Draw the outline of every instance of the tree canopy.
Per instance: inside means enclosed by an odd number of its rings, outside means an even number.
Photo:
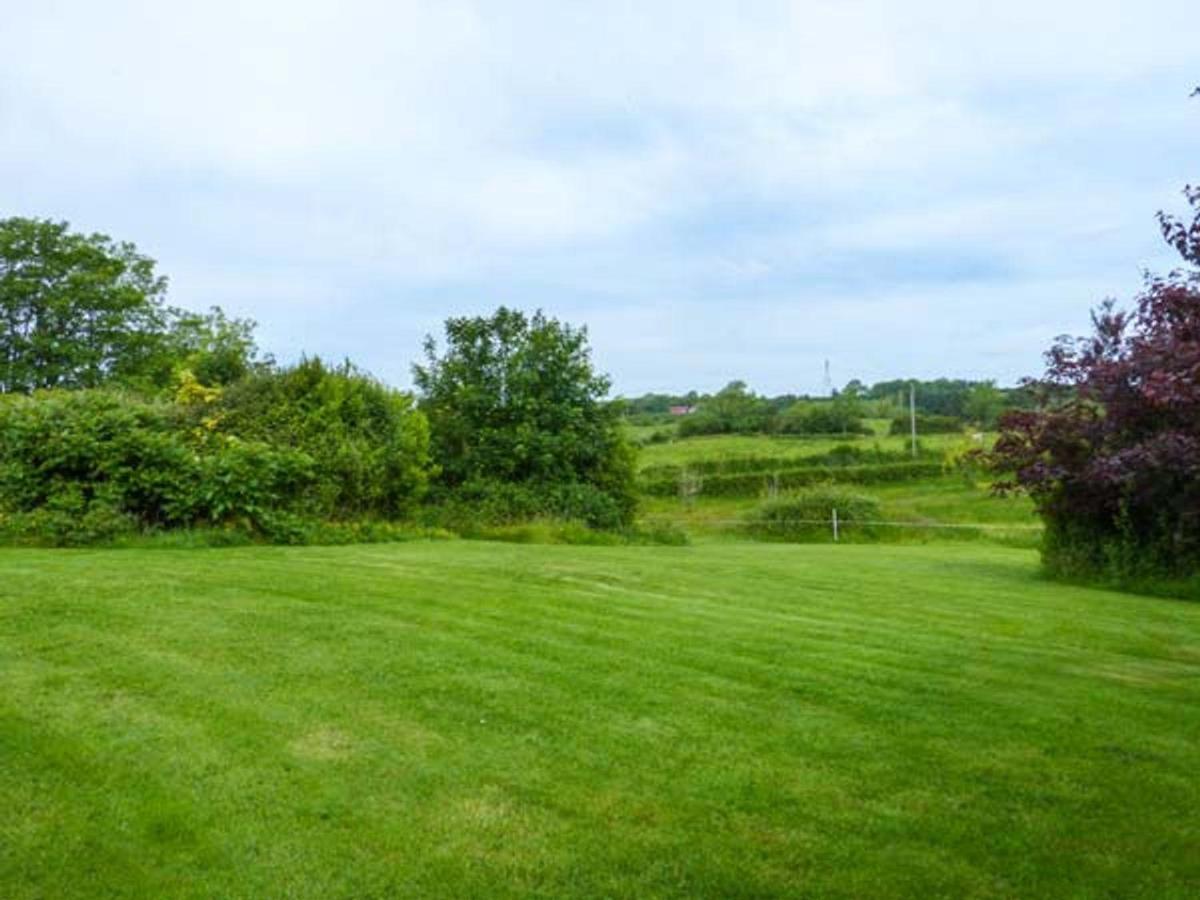
[[[445,485],[458,486],[473,482],[552,485],[587,484],[616,500],[626,520],[632,512],[633,455],[621,432],[617,408],[606,399],[611,381],[593,368],[585,329],[572,327],[537,311],[531,316],[502,306],[489,316],[450,318],[445,323],[445,349],[441,351],[432,335],[425,340],[426,364],[413,366],[414,380],[420,395],[420,409],[428,416],[432,449]]]
[[[216,307],[205,313],[194,313],[165,305],[167,280],[155,272],[155,262],[128,242],[119,242],[101,234],[86,235],[71,231],[67,223],[25,218],[0,219],[0,393],[29,393],[36,390],[93,388],[111,384],[161,390],[169,387],[182,370],[188,370],[204,385],[230,384],[259,364],[252,321],[228,317]]]
[[[1002,488],[1020,486],[1032,494],[1047,525],[1047,561],[1054,569],[1080,574],[1108,571],[1117,576],[1188,574],[1200,567],[1200,188],[1184,191],[1194,213],[1190,223],[1160,214],[1162,236],[1180,253],[1185,266],[1163,276],[1149,277],[1132,311],[1119,311],[1111,299],[1094,312],[1092,336],[1060,339],[1047,353],[1047,372],[1033,384],[1042,400],[1039,410],[1008,413],[1002,420],[1003,433],[994,451],[997,463],[1016,474]]]
[[[166,314],[162,302],[167,280],[156,274],[154,261],[138,253],[134,245],[98,234],[86,235],[71,232],[66,222],[21,218],[0,219],[0,393],[28,392],[41,388],[93,388],[116,376],[140,375],[160,348],[157,337],[166,330]]]

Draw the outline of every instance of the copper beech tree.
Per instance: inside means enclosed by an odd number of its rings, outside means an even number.
[[[1029,382],[1041,400],[1036,411],[1011,412],[1004,417],[992,460],[1013,477],[997,486],[1000,490],[1025,489],[1033,498],[1047,528],[1043,554],[1049,569],[1057,574],[1114,577],[1121,580],[1155,577],[1184,578],[1200,571],[1200,188],[1188,187],[1184,193],[1193,211],[1190,222],[1159,213],[1162,236],[1182,255],[1183,266],[1163,276],[1149,276],[1131,311],[1120,311],[1110,299],[1093,313],[1093,334],[1080,338],[1060,338],[1047,354],[1047,370],[1043,378]]]

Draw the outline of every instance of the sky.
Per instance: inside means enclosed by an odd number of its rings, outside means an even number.
[[[1157,230],[1156,210],[1183,211],[1181,187],[1200,176],[1200,57],[1195,0],[1021,0],[765,2],[537,2],[218,0],[196,3],[0,1],[0,214],[51,218],[134,242],[170,278],[170,303],[196,309],[213,305],[259,322],[260,344],[283,362],[305,353],[352,360],[389,383],[406,386],[423,337],[449,316],[486,313],[502,303],[588,326],[596,364],[613,377],[615,392],[714,390],[737,378],[764,394],[821,392],[825,359],[836,384],[904,377],[988,377],[1006,385],[1040,370],[1042,353],[1057,334],[1086,332],[1089,309],[1105,297],[1132,298],[1145,271],[1174,263]]]

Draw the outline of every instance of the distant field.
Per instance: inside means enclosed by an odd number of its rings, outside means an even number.
[[[338,548],[253,548],[201,551],[0,551],[0,897],[351,897],[428,896],[1195,897],[1200,891],[1200,606],[1051,584],[1038,579],[1034,553],[979,544],[840,546],[717,544],[679,548],[522,546],[457,542]]]
[[[700,460],[766,455],[776,455],[783,458],[808,456],[827,452],[840,445],[848,444],[865,447],[877,446],[886,450],[903,451],[909,447],[908,439],[902,436],[798,437],[751,435],[718,435],[691,438],[660,444],[651,444],[640,449],[639,464],[642,468],[660,465],[684,465]],[[924,448],[940,450],[963,444],[970,439],[963,435],[936,434],[920,438],[920,443]]]
[[[884,520],[897,524],[876,529],[875,539],[898,541],[989,540],[1032,548],[1039,542],[1039,521],[1027,496],[997,497],[991,491],[987,474],[978,472],[972,480],[952,471],[937,475],[940,466],[934,461],[935,476],[894,483],[848,484],[846,488],[878,499]],[[662,471],[664,467],[687,467],[754,460],[772,461],[769,467],[787,471],[788,466],[803,466],[813,458],[845,446],[903,454],[909,447],[904,437],[810,438],[729,435],[695,438],[643,447],[638,458],[642,472]],[[739,539],[745,536],[743,520],[763,499],[760,484],[747,496],[728,497],[705,494],[702,480],[699,494],[686,500],[676,496],[644,496],[641,515],[647,520],[672,522],[685,528],[695,538]],[[978,445],[989,446],[995,435],[984,435],[980,442],[967,435],[931,435],[921,440],[923,459],[936,461],[951,451]],[[829,479],[838,480],[844,470],[829,468]],[[847,531],[842,539],[855,540],[854,531]],[[967,525],[986,526],[979,530],[957,527]],[[767,474],[757,480],[766,484]]]

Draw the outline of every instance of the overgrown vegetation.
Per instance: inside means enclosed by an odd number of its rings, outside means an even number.
[[[421,400],[379,383],[348,361],[334,368],[315,358],[284,368],[258,354],[252,322],[228,318],[219,308],[197,315],[165,305],[166,281],[132,244],[72,233],[65,223],[7,218],[0,230],[0,541],[67,544],[96,543],[149,531],[235,532],[284,543],[389,534],[402,522],[463,528],[552,519],[629,532],[636,504],[633,448],[624,438],[616,408],[606,397],[610,382],[592,368],[585,332],[536,313],[532,317],[502,308],[490,317],[450,319],[446,324],[447,350],[441,357],[427,341],[427,364],[414,369]]]

